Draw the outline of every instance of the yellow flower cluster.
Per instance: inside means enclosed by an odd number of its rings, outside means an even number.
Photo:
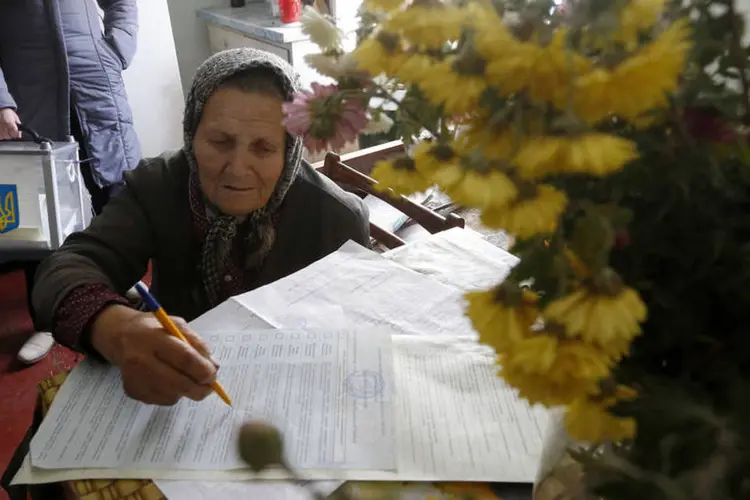
[[[676,90],[692,44],[688,20],[666,21],[664,0],[630,0],[623,2],[608,34],[563,26],[525,30],[506,24],[489,0],[444,1],[440,0],[367,0],[366,7],[378,15],[378,27],[352,54],[360,70],[418,89],[429,105],[441,113],[440,131],[413,148],[407,157],[379,163],[372,173],[380,189],[406,195],[436,185],[459,204],[480,209],[483,224],[511,233],[520,239],[562,237],[561,217],[568,207],[568,197],[554,181],[563,176],[607,177],[639,158],[637,144],[605,127],[615,121],[640,126],[655,112],[670,107],[669,98]],[[634,395],[612,381],[614,366],[626,356],[646,317],[646,308],[636,291],[624,285],[609,268],[587,270],[566,250],[568,270],[575,278],[561,290],[552,291],[542,307],[535,293],[509,281],[491,290],[469,293],[467,312],[482,342],[497,350],[500,376],[530,402],[567,407],[566,424],[572,436],[590,441],[627,438],[635,433],[635,422],[611,415],[611,406]]]
[[[626,49],[633,50],[638,45],[638,39],[642,32],[652,29],[659,19],[664,10],[665,4],[665,0],[631,0],[624,3],[619,15],[619,25],[617,31],[611,35],[611,40],[617,43],[624,45]]]
[[[431,186],[431,183],[418,172],[415,167],[415,162],[410,158],[404,156],[392,161],[381,161],[376,164],[373,169],[372,174],[376,179],[379,179],[379,183],[374,186],[376,190],[383,191],[393,191],[395,195],[409,194],[426,190]]]
[[[457,202],[483,210],[483,222],[490,227],[502,229],[523,239],[555,230],[567,203],[565,194],[541,182],[548,177],[573,173],[602,177],[616,172],[638,157],[637,145],[630,140],[590,128],[612,115],[638,123],[647,112],[667,104],[667,95],[675,90],[689,47],[687,23],[676,21],[615,66],[608,66],[571,48],[567,29],[557,28],[546,43],[535,37],[521,40],[505,24],[488,1],[476,0],[459,5],[432,0],[405,2],[373,0],[367,5],[387,14],[372,35],[361,42],[353,54],[359,67],[373,75],[384,74],[404,84],[416,85],[433,105],[440,108],[447,121],[462,121],[452,137],[439,144],[430,143],[414,155],[415,169],[398,169],[391,165],[381,165],[372,175],[384,185],[401,194],[430,185],[438,185]],[[508,121],[500,128],[490,122],[479,100],[488,93],[507,97],[521,96],[538,105],[550,106],[573,125],[556,131],[552,125],[527,110],[527,120]],[[623,38],[652,26],[664,5],[656,0],[637,0],[622,11],[624,21],[613,36]],[[437,48],[456,42],[471,32],[471,42],[461,42],[460,48],[444,57],[435,57]]]
[[[640,331],[639,323],[645,319],[645,307],[633,290],[622,286],[615,278],[609,290],[596,290],[592,284],[584,284],[581,290],[553,302],[542,309],[538,309],[538,296],[531,291],[507,282],[489,291],[467,293],[467,313],[479,335],[479,341],[494,348],[498,355],[501,377],[531,403],[549,406],[567,406],[566,421],[569,431],[574,438],[597,442],[617,436],[623,438],[631,435],[635,425],[631,420],[612,416],[606,410],[625,397],[625,389],[603,392],[602,386],[610,377],[613,366],[627,352],[630,342]]]
[[[571,90],[560,94],[556,99],[556,105],[562,109],[571,102],[574,114],[592,125],[613,114],[635,122],[649,111],[665,107],[668,103],[668,96],[676,90],[678,83],[678,77],[684,68],[687,53],[691,46],[689,38],[690,30],[686,20],[678,20],[671,25],[654,40],[639,50],[634,56],[627,59],[611,69],[597,68],[581,76],[573,82]]]
[[[636,432],[636,424],[634,420],[629,418],[617,418],[607,411],[618,401],[629,401],[638,396],[633,390],[624,386],[617,386],[612,395],[607,397],[587,398],[578,399],[568,406],[565,416],[565,422],[566,428],[571,437],[578,440],[595,443],[608,441],[616,442],[633,437]]]

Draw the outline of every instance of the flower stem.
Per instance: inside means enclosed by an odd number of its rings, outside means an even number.
[[[408,119],[414,123],[420,125],[420,127],[426,130],[431,134],[433,138],[437,139],[441,136],[437,131],[427,126],[414,116],[413,112],[402,102],[394,98],[388,89],[372,80],[370,84],[382,94],[377,96],[388,100],[396,105],[400,110],[406,114]]]

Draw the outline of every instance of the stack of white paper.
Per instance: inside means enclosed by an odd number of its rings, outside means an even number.
[[[31,462],[34,467],[55,469],[76,468],[142,468],[196,470],[231,470],[245,467],[237,452],[238,430],[243,421],[261,420],[273,423],[284,434],[287,460],[297,469],[315,469],[396,470],[391,399],[393,384],[390,336],[376,332],[360,335],[347,331],[333,332],[261,330],[212,337],[214,355],[221,364],[221,380],[235,404],[231,408],[214,396],[204,402],[182,401],[173,407],[157,407],[142,404],[128,398],[122,388],[119,372],[116,368],[85,362],[73,371],[57,396],[54,404],[31,443]]]
[[[318,468],[309,468],[302,471],[307,478],[320,480],[475,481],[532,482],[540,458],[542,437],[548,414],[541,408],[531,408],[495,376],[496,368],[493,354],[482,347],[455,343],[450,338],[394,337],[394,368],[393,415],[396,441],[387,440],[387,407],[363,398],[357,402],[363,407],[358,415],[368,415],[368,422],[345,413],[311,430],[308,440],[300,440],[299,419],[291,418],[281,426],[291,437],[288,449],[292,463],[313,465],[301,459],[306,446],[320,446],[320,435],[337,432],[330,424],[343,425],[348,418],[347,432],[337,434],[336,443],[320,450],[325,458],[317,460]],[[201,425],[207,468],[187,471],[185,463],[175,463],[169,443],[159,462],[153,459],[158,443],[185,442],[194,455],[199,443],[193,442],[184,432],[187,418],[199,419],[201,413],[215,414],[214,406],[223,404],[217,399],[198,412],[177,418],[180,408],[166,409],[159,422],[151,426],[151,437],[147,438],[148,425],[139,424],[128,436],[116,431],[108,440],[125,451],[121,457],[132,456],[132,450],[146,449],[138,461],[120,459],[122,465],[114,466],[111,457],[91,466],[87,449],[98,448],[101,438],[87,445],[71,437],[71,432],[87,432],[96,422],[84,417],[85,423],[60,419],[60,414],[44,420],[59,436],[55,443],[37,436],[32,444],[32,460],[35,467],[115,467],[111,468],[54,470],[32,469],[28,463],[15,480],[19,482],[44,482],[83,478],[139,478],[235,481],[258,477],[248,470],[237,470],[235,461],[220,465],[209,459],[228,447],[226,437],[232,434],[206,424]],[[357,379],[356,388],[362,396],[378,386],[366,376]],[[346,450],[346,462],[329,460],[337,442]],[[271,471],[259,477],[267,479],[287,479],[281,471]],[[386,446],[395,446],[395,470],[386,470],[393,456],[387,454]],[[61,394],[58,412],[68,404],[71,394]],[[90,401],[77,385],[79,391],[75,399]],[[354,431],[363,424],[365,436]],[[355,464],[364,464],[368,468],[354,469]],[[380,417],[367,412],[373,407]],[[253,379],[248,377],[247,384],[253,385]]]
[[[374,353],[382,357],[388,348],[378,341],[372,344],[366,339],[374,326],[392,330],[393,381],[388,400],[358,399],[352,407],[325,393],[343,385],[341,376],[326,385],[321,367],[303,370],[287,366],[280,372],[251,372],[244,365],[222,362],[221,379],[230,390],[244,395],[234,401],[252,402],[247,416],[238,405],[233,426],[248,416],[273,415],[289,436],[290,461],[303,468],[305,478],[321,480],[428,480],[532,482],[536,471],[547,414],[543,409],[531,408],[497,378],[494,354],[477,344],[460,302],[461,288],[513,265],[512,259],[485,266],[473,278],[469,272],[453,278],[432,273],[441,283],[349,242],[329,256],[290,277],[228,301],[196,320],[191,326],[218,346],[232,335],[241,347],[243,334],[260,334],[258,329],[292,326],[331,331],[344,326],[360,333],[356,352],[373,351],[363,359],[358,354],[356,371],[373,370]],[[236,457],[225,455],[233,436],[220,416],[230,411],[214,396],[197,406],[197,413],[187,413],[192,403],[181,403],[174,411],[149,408],[138,412],[128,438],[110,437],[105,448],[123,449],[118,461],[91,461],[90,448],[97,448],[104,424],[91,417],[85,429],[98,425],[86,452],[68,436],[77,423],[51,416],[46,419],[47,437],[58,434],[57,454],[47,451],[46,466],[111,466],[117,468],[61,470],[32,468],[28,459],[14,482],[29,483],[84,478],[140,478],[236,481],[258,478],[249,471],[236,469]],[[200,459],[176,464],[173,458],[176,441],[184,442],[194,457],[199,442],[183,438],[186,418],[203,418],[200,431],[209,434]],[[268,412],[264,397],[286,376],[293,380],[292,399],[297,403],[291,414]],[[76,399],[86,401],[78,387],[66,382],[52,410],[61,414],[76,390]],[[162,462],[157,462],[159,448],[142,442],[147,432],[163,442]],[[92,408],[85,411],[109,423],[119,402],[103,413]],[[32,446],[35,467],[47,442],[38,436]],[[395,449],[389,456],[383,446],[389,420],[396,440],[386,442]],[[355,379],[362,391],[374,386],[372,378],[364,376]],[[323,414],[333,408],[328,418],[313,420],[303,415],[306,410]],[[222,346],[216,353],[232,360],[237,350]],[[467,245],[450,240],[437,244],[450,253],[453,247]],[[286,479],[285,474],[275,471],[260,476],[264,479]],[[139,445],[144,448],[139,462],[132,459]],[[264,393],[259,381],[270,379]],[[113,392],[111,398],[116,402],[121,393]],[[176,469],[186,464],[195,470]],[[349,356],[340,364],[355,362]],[[277,389],[276,398],[286,399]],[[311,385],[307,377],[320,381]],[[338,460],[345,449],[345,461]]]

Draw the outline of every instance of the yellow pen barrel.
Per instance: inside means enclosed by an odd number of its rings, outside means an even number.
[[[178,338],[184,342],[189,344],[188,340],[184,336],[171,319],[166,313],[163,308],[159,308],[158,310],[154,312],[155,315],[165,330],[171,335]]]
[[[166,313],[163,308],[160,308],[154,312],[156,317],[165,330],[171,335],[190,345],[190,343],[171,319]],[[214,381],[211,385],[212,388],[225,403],[231,406],[231,400],[224,389],[218,381]]]

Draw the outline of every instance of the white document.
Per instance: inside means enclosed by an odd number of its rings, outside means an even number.
[[[203,337],[207,339],[209,335],[219,332],[226,332],[233,333],[241,331],[260,329],[273,329],[282,327],[279,323],[272,322],[253,313],[233,298],[231,298],[212,309],[190,322],[190,327]]]
[[[310,483],[305,487],[287,482],[206,482],[157,480],[155,484],[169,500],[246,500],[255,499],[278,500],[315,500],[311,488],[326,497],[340,487],[343,482],[337,481],[325,481]]]
[[[235,300],[255,314],[271,323],[283,323],[283,319],[298,308],[310,309],[314,304],[342,307],[347,327],[361,330],[376,327],[385,327],[397,334],[422,335],[449,335],[458,340],[473,342],[477,337],[464,313],[464,303],[460,291],[397,264],[349,240],[338,250],[292,275],[255,290],[236,296]],[[317,320],[325,320],[320,315]]]
[[[118,369],[85,362],[73,370],[58,394],[54,404],[31,443],[30,451],[32,466],[40,468],[136,468],[202,470],[227,470],[245,468],[237,450],[238,430],[243,422],[255,419],[271,422],[279,428],[285,438],[287,459],[296,469],[316,469],[395,470],[392,399],[393,381],[390,336],[378,332],[259,330],[208,336],[221,367],[221,381],[235,404],[230,408],[213,395],[203,402],[182,401],[173,407],[157,407],[142,404],[128,398],[122,388]]]
[[[402,228],[394,234],[405,241],[408,246],[414,243],[431,237],[432,235],[429,231],[419,224],[412,224]]]
[[[477,289],[485,289],[502,282],[520,259],[492,244],[475,231],[469,229],[453,228],[387,252],[383,256],[419,273],[433,278],[446,284],[465,291]]]
[[[396,410],[399,478],[405,480],[439,481],[444,480],[457,481],[532,482],[540,459],[544,432],[547,424],[547,411],[542,407],[531,407],[498,377],[494,354],[487,348],[476,345],[457,344],[449,338],[429,339],[402,336],[394,339],[394,368],[397,379]]]
[[[367,195],[363,200],[368,209],[369,217],[370,222],[387,231],[393,232],[398,230],[410,217],[388,203],[373,195]]]
[[[397,336],[393,338],[395,386],[395,441],[398,471],[353,470],[338,469],[337,478],[352,480],[533,482],[541,455],[543,436],[549,415],[543,408],[532,407],[517,397],[516,392],[496,377],[497,368],[490,350],[481,346],[455,342],[452,338],[429,338],[418,336]],[[12,484],[31,484],[83,478],[100,479],[153,477],[167,479],[226,481],[239,481],[257,478],[250,470],[231,470],[197,471],[136,468],[57,470],[33,469],[28,457]],[[302,473],[306,478],[321,479],[331,478],[330,471],[306,470]],[[261,477],[265,479],[288,479],[281,471],[270,471]]]

